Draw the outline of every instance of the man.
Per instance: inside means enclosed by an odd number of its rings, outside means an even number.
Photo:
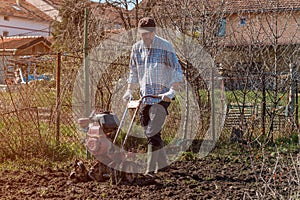
[[[161,138],[161,130],[167,114],[167,109],[175,95],[175,92],[183,78],[183,73],[174,49],[172,45],[166,40],[160,37],[155,34],[155,21],[150,17],[145,17],[140,20],[138,26],[138,31],[141,35],[142,39],[133,45],[130,62],[130,72],[128,82],[128,88],[123,98],[124,100],[128,100],[132,95],[135,88],[139,87],[141,96],[152,95],[158,96],[160,98],[154,98],[146,97],[142,103],[140,114],[140,118],[141,124],[144,128],[148,143],[148,155],[147,168],[145,174],[150,176],[154,171],[156,172],[168,165],[166,154],[163,148],[163,142]]]

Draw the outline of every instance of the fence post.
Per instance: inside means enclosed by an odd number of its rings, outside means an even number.
[[[60,51],[57,55],[57,62],[56,79],[56,138],[56,145],[58,146],[60,143],[60,107],[61,102],[60,95],[60,90],[61,72],[61,55]]]
[[[299,109],[298,98],[298,91],[299,93],[298,88],[298,81],[296,77],[295,80],[295,103],[296,101],[295,106],[296,111],[295,114],[295,120],[297,129],[299,129],[299,115],[298,117],[299,113]]]
[[[293,114],[294,116],[295,102],[295,87],[294,72],[295,74],[293,67],[293,66],[290,62],[289,66],[290,70],[290,83],[289,98],[288,113],[288,117],[292,118]]]
[[[84,19],[84,45],[83,49],[84,53],[84,69],[85,87],[84,93],[85,97],[85,113],[87,118],[90,114],[90,94],[89,89],[90,91],[89,84],[90,84],[89,81],[90,81],[89,72],[88,53],[88,18],[89,12],[88,8],[85,8]]]
[[[265,135],[265,131],[266,115],[266,79],[265,81],[266,77],[265,71],[264,73],[263,71],[262,80],[262,99],[261,116],[262,122],[261,126],[263,135]]]
[[[211,115],[212,119],[211,117],[212,123],[212,137],[214,145],[216,141],[215,126],[215,87],[214,89],[215,85],[215,81],[214,83],[215,80],[213,66],[211,66],[211,82],[212,80],[211,85],[211,103],[212,101],[211,107],[212,105],[211,110],[212,114]]]
[[[87,8],[85,8],[84,13],[84,42],[83,46],[84,60],[84,87],[85,105],[85,114],[87,118],[89,116],[91,111],[90,96],[90,77],[89,73],[90,73],[89,69],[88,52],[88,27],[89,9]],[[86,148],[86,152],[87,158],[91,158],[91,155],[87,149]]]

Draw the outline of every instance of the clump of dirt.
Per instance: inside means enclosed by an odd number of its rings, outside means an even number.
[[[26,171],[6,170],[1,171],[0,182],[0,199],[98,199],[201,199],[274,199],[278,198],[287,199],[292,198],[296,199],[299,198],[299,179],[297,179],[296,168],[292,168],[296,161],[290,158],[297,158],[297,154],[294,153],[292,157],[288,154],[282,155],[278,157],[273,154],[262,155],[258,153],[246,154],[226,154],[218,152],[200,159],[186,160],[177,161],[171,164],[169,168],[164,172],[160,172],[153,178],[147,178],[141,175],[138,176],[137,180],[133,183],[122,182],[118,185],[111,185],[109,181],[101,182],[92,181],[82,182],[73,182],[69,177],[72,165],[68,163],[59,168],[47,168],[36,171],[30,170]]]

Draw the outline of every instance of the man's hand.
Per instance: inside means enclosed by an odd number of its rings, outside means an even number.
[[[161,94],[157,95],[160,96],[163,101],[170,102],[175,96],[175,91],[172,87],[168,92]]]
[[[123,100],[126,101],[127,101],[132,98],[132,96],[133,90],[129,89],[128,88],[123,96]]]

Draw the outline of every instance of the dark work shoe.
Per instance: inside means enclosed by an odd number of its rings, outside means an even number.
[[[156,169],[155,172],[156,173],[163,172],[167,172],[170,168],[171,167],[168,166],[164,167],[160,169]]]
[[[147,172],[143,174],[145,175],[144,176],[147,178],[155,178],[155,176],[154,172]]]

